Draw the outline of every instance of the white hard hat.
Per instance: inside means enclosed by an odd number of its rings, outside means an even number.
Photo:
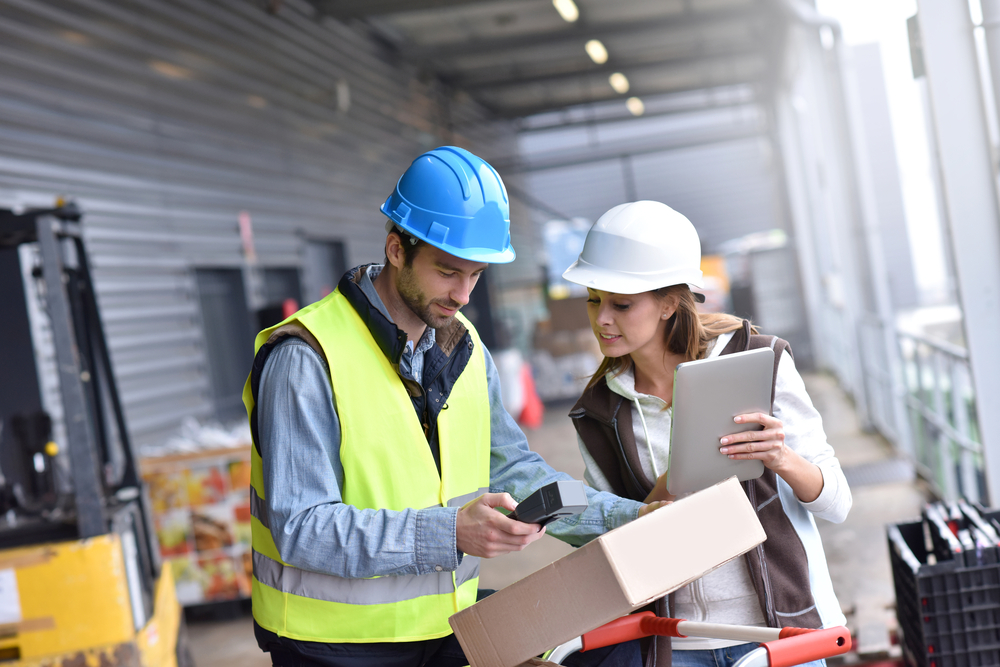
[[[694,287],[702,287],[701,254],[700,240],[694,226],[685,216],[662,203],[653,201],[640,201],[618,205],[603,214],[589,230],[580,256],[563,274],[563,278],[571,282],[595,289],[622,294],[635,294],[668,286],[686,283]]]

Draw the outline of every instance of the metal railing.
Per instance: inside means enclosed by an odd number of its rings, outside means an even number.
[[[860,351],[865,394],[868,400],[867,415],[871,426],[906,454],[911,455],[909,432],[905,423],[900,423],[903,412],[900,408],[905,394],[904,385],[898,369],[893,369],[887,354],[888,342],[885,325],[879,320],[870,319],[859,322],[859,333]],[[895,346],[896,342],[894,337],[891,344]]]
[[[983,450],[977,424],[976,404],[967,349],[956,345],[892,327],[888,336],[884,323],[874,318],[859,323],[859,337],[867,414],[872,426],[893,443],[900,454],[910,458],[935,495],[948,500],[960,498],[987,503]],[[893,355],[898,355],[898,368],[894,362]]]
[[[946,500],[962,497],[974,501],[985,501],[986,497],[983,452],[976,414],[977,408],[971,377],[968,351],[961,347],[910,332],[896,331],[902,367],[906,406],[912,440],[912,452],[922,476],[930,482],[936,493]]]

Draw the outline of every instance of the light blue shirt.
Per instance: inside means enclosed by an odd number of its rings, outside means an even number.
[[[344,473],[340,458],[340,425],[324,359],[301,339],[290,338],[273,349],[262,372],[258,400],[258,421],[268,517],[272,534],[282,560],[294,567],[351,578],[450,571],[457,569],[462,557],[456,546],[457,508],[408,509],[401,511],[360,509],[342,502]],[[503,406],[497,369],[488,350],[483,345],[490,407],[491,448],[490,459],[490,492],[507,492],[518,502],[546,483],[570,477],[553,469],[529,449],[526,437]],[[582,514],[549,524],[546,532],[576,547],[637,517],[641,503],[588,488],[589,508]],[[424,354],[434,343],[434,330],[428,328],[416,345],[408,343],[400,363],[400,373],[419,382]],[[388,314],[371,281],[382,267],[372,267],[359,283],[367,299],[388,318]]]

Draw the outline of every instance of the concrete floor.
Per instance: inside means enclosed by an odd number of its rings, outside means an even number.
[[[854,505],[848,519],[840,526],[819,521],[834,586],[848,619],[848,625],[869,656],[884,655],[888,650],[888,632],[895,628],[894,597],[884,526],[917,517],[926,497],[919,482],[888,482],[853,488]],[[828,437],[845,469],[879,462],[893,457],[889,445],[879,436],[861,432],[851,403],[832,378],[825,375],[812,374],[805,377],[810,394],[823,417]],[[197,667],[264,666],[271,664],[268,657],[257,649],[249,615],[243,614],[234,619],[192,619],[189,624],[192,653]],[[567,416],[570,404],[548,406],[543,427],[527,433],[531,446],[556,468],[582,479],[583,467],[577,448],[575,433]],[[501,588],[567,554],[571,548],[547,536],[524,551],[482,562],[480,583],[481,588]]]

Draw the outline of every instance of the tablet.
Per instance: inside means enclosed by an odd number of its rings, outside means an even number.
[[[763,429],[759,424],[737,424],[732,420],[736,415],[755,412],[770,413],[774,352],[768,347],[679,364],[675,371],[673,390],[673,410],[667,482],[667,489],[672,495],[681,496],[703,489],[734,475],[741,481],[759,477],[765,470],[760,460],[733,460],[719,451],[721,437],[738,432]]]

